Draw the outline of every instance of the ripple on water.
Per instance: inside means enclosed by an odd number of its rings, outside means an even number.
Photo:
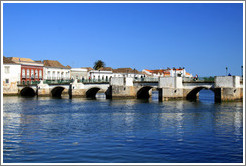
[[[210,162],[219,163],[237,163],[242,162],[243,154],[243,107],[241,103],[224,103],[218,104],[213,102],[213,98],[206,94],[204,99],[201,93],[199,102],[179,101],[168,101],[160,103],[157,101],[158,97],[154,94],[152,100],[147,101],[139,100],[107,100],[100,96],[98,100],[90,100],[78,98],[71,99],[65,98],[60,99],[46,98],[34,98],[4,97],[3,104],[3,126],[4,130],[3,135],[3,157],[5,163],[12,163],[16,162],[21,163],[187,163],[206,163]]]

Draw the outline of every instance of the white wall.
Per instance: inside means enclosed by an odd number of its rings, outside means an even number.
[[[70,73],[71,79],[77,79],[75,78],[82,79],[82,78],[87,79],[88,77],[88,70],[87,69],[77,68],[71,68]]]
[[[69,79],[70,79],[70,69],[58,68],[54,68],[44,67],[44,79],[46,79],[59,80],[63,78],[64,80]],[[62,73],[63,71],[63,75],[62,77]],[[54,75],[53,73],[54,71]]]
[[[95,75],[95,79],[99,79],[98,78],[99,75],[101,80],[103,76],[105,81],[106,80],[106,76],[108,76],[108,80],[111,77],[118,77],[116,78],[123,77],[129,77],[134,78],[134,76],[140,78],[144,76],[144,74],[140,74],[128,73],[112,73],[112,71],[100,71],[100,72],[97,70],[93,70],[89,72],[88,77],[91,76],[91,79],[93,79]]]
[[[18,90],[17,83],[20,82],[21,65],[17,64],[3,64],[2,73],[3,89],[3,93],[6,94],[18,93]],[[6,79],[8,79],[8,83],[6,83]],[[8,70],[7,72],[6,68],[7,66]]]
[[[3,64],[3,81],[5,82],[6,79],[9,79],[9,82],[15,82],[20,81],[21,65],[17,64]],[[5,68],[8,67],[9,67],[9,71],[7,74]]]
[[[182,82],[182,77],[160,77],[159,82],[159,83],[158,87],[161,88],[181,88],[183,87]]]
[[[215,88],[236,88],[240,87],[240,77],[238,76],[216,76],[215,79]]]
[[[91,79],[97,79],[95,80],[101,79],[101,81],[103,77],[104,79],[105,81],[107,76],[109,81],[110,77],[113,77],[113,75],[112,71],[100,71],[100,72],[97,70],[93,70],[89,72],[88,78],[91,77]]]

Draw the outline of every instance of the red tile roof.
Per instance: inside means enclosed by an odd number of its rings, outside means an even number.
[[[10,59],[3,56],[3,64],[17,64],[11,60]]]
[[[133,73],[137,74],[141,74],[143,73],[135,69],[129,68],[116,68],[118,69],[113,69],[113,73],[130,73],[128,74]]]
[[[68,69],[72,67],[68,66],[64,66],[59,62],[55,60],[44,60],[43,62],[45,67],[53,67],[60,68],[64,68]]]

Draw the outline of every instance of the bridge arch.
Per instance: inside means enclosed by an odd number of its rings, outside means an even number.
[[[30,97],[34,97],[36,94],[34,89],[30,87],[25,87],[20,91],[20,95],[23,96]]]
[[[52,98],[53,97],[61,97],[61,95],[63,91],[65,88],[60,86],[56,87],[54,87],[51,91]]]
[[[140,99],[148,99],[150,96],[149,90],[153,88],[154,87],[149,86],[145,86],[141,88],[140,88],[137,93],[137,98]]]
[[[189,92],[186,96],[186,99],[189,100],[197,100],[198,95],[197,95],[200,91],[204,89],[213,91],[213,92],[215,91],[211,88],[209,88],[201,86],[200,87],[196,87],[190,91]]]
[[[93,87],[89,89],[86,91],[86,98],[96,98],[96,95],[101,88],[97,87]]]

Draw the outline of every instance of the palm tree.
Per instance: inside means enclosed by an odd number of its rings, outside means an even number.
[[[97,60],[94,64],[94,65],[93,69],[97,70],[101,68],[101,67],[105,67],[105,63],[103,61],[99,60]]]

